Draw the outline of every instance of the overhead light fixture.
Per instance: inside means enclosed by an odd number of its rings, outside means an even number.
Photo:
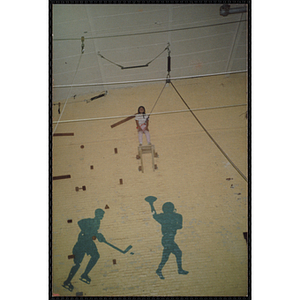
[[[247,8],[246,6],[242,7],[240,7],[230,8],[230,5],[226,4],[225,4],[220,7],[220,15],[226,17],[224,16],[228,16],[230,14],[242,13],[247,12]]]

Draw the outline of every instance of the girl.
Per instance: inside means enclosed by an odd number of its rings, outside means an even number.
[[[149,145],[151,145],[150,139],[149,128],[148,130],[149,122],[149,116],[146,114],[145,109],[142,105],[138,108],[138,112],[135,117],[136,122],[138,131],[138,137],[140,145],[141,146],[142,146],[143,140],[143,133],[145,133],[148,144]]]

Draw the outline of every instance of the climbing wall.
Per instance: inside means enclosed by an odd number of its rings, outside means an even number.
[[[53,295],[68,296],[80,295],[85,296],[246,296],[248,289],[248,252],[247,243],[248,221],[248,184],[232,166],[199,125],[171,86],[166,87],[151,116],[149,128],[152,142],[158,155],[155,160],[158,169],[153,170],[151,154],[144,154],[144,172],[139,171],[140,161],[137,157],[138,151],[138,138],[134,119],[111,129],[111,125],[136,112],[139,105],[143,105],[149,114],[163,86],[162,82],[132,87],[108,90],[107,95],[88,103],[83,100],[92,98],[96,93],[77,96],[66,105],[61,121],[85,119],[85,121],[59,123],[53,137],[52,160],[52,245],[51,250],[52,278],[51,285]],[[241,73],[228,76],[217,76],[172,82],[190,107],[205,127],[243,174],[247,177],[248,159],[247,128],[247,74]],[[70,291],[62,286],[74,264],[73,246],[77,243],[80,230],[78,221],[94,217],[97,208],[105,210],[99,231],[112,246],[94,239],[100,258],[90,272],[91,283],[87,284],[79,279],[91,257],[85,254],[78,270],[71,281],[74,288]],[[158,198],[153,204],[158,214],[163,213],[162,204],[172,202],[183,219],[182,229],[177,230],[175,241],[182,252],[182,266],[189,274],[178,274],[175,256],[171,254],[162,272],[165,279],[161,279],[156,273],[163,251],[161,226],[152,216],[150,204],[144,200],[148,195]],[[59,119],[58,105],[53,105],[53,122]]]

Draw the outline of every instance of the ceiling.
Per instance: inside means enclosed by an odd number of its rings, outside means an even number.
[[[204,76],[220,73],[243,71],[247,70],[248,30],[247,13],[234,13],[225,17],[220,15],[220,8],[222,4],[78,4],[54,4],[52,8],[53,21],[52,28],[52,60],[53,102],[60,101],[76,95],[80,95],[144,83],[150,81],[165,80],[168,74],[168,54],[171,58],[169,75],[172,79]],[[230,8],[245,7],[245,4],[234,4]]]

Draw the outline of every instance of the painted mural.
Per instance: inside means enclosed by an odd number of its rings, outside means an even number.
[[[247,74],[242,72],[205,77],[173,80],[171,76],[171,49],[176,54],[176,46],[169,42],[163,51],[156,58],[166,65],[166,71],[162,82],[113,89],[107,86],[73,95],[71,86],[82,79],[79,70],[82,64],[92,69],[94,59],[100,60],[106,68],[111,62],[106,57],[117,46],[99,52],[96,58],[89,52],[94,45],[93,39],[82,36],[78,41],[74,38],[74,45],[79,46],[79,55],[72,55],[54,63],[62,79],[71,65],[75,73],[65,101],[53,103],[52,202],[53,226],[51,234],[51,293],[53,297],[86,296],[116,296],[120,297],[157,296],[246,296],[248,291],[248,187],[247,134],[248,118],[247,95]],[[68,6],[61,6],[55,11],[58,24],[64,23],[63,14],[69,16]],[[122,71],[131,72],[146,65],[136,65],[128,67],[121,66]],[[194,66],[196,71],[205,66],[205,62],[188,62]],[[56,41],[55,48],[63,47],[64,38]],[[91,18],[95,18],[91,9],[86,9]],[[78,7],[78,12],[82,12],[82,7]]]

